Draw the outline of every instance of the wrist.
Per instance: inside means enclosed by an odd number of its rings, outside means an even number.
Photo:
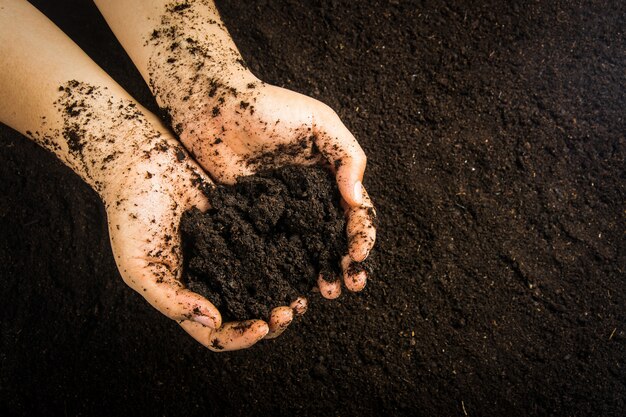
[[[137,152],[123,154],[117,160],[110,164],[103,176],[102,185],[97,191],[104,203],[107,210],[112,207],[117,208],[123,203],[138,198],[145,199],[152,191],[156,191],[160,194],[168,194],[171,190],[172,177],[186,155],[178,141],[163,134],[147,140],[137,141]],[[136,130],[131,135],[143,133]]]
[[[177,76],[173,78],[182,81],[175,83],[166,75],[153,75],[152,88],[158,101],[163,121],[179,136],[190,131],[198,120],[219,115],[224,108],[245,99],[251,90],[263,83],[248,70],[240,67],[224,66],[220,72],[216,72],[209,68],[198,70],[186,68],[177,70]]]
[[[150,114],[122,91],[113,91],[106,87],[72,80],[59,87],[59,97],[54,103],[60,117],[55,125],[48,125],[43,121],[39,142],[52,150],[102,197],[108,194],[108,190],[120,181],[132,165],[143,158],[149,158],[152,153],[163,152],[168,146],[167,134],[163,134],[146,116]]]
[[[146,55],[144,75],[162,111],[164,118],[177,134],[181,133],[187,123],[199,115],[203,115],[250,85],[259,81],[248,69],[221,19],[217,10],[212,2],[190,2],[179,6],[167,5],[161,15],[155,19],[156,25],[149,28],[149,32],[144,35]]]

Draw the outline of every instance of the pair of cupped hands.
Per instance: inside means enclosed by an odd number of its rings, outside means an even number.
[[[307,310],[307,300],[302,296],[287,306],[273,306],[269,319],[252,318],[244,322],[223,323],[219,311],[209,300],[185,288],[181,282],[182,256],[179,228],[180,216],[193,206],[205,210],[211,206],[197,182],[233,184],[238,177],[288,164],[319,164],[331,170],[335,175],[347,221],[348,254],[342,254],[343,280],[320,276],[317,284],[322,296],[332,300],[340,295],[342,281],[349,291],[359,291],[364,288],[367,278],[365,271],[354,272],[348,267],[352,261],[360,262],[366,259],[375,241],[375,230],[372,223],[373,205],[361,183],[366,163],[366,156],[354,137],[331,108],[319,101],[292,91],[249,79],[247,85],[256,87],[237,86],[243,95],[222,102],[217,116],[208,108],[188,117],[189,122],[178,133],[185,150],[169,131],[156,121],[154,127],[177,151],[159,153],[151,158],[139,158],[128,162],[134,167],[106,190],[105,201],[114,256],[125,282],[145,297],[148,302],[165,315],[179,323],[182,328],[201,344],[212,350],[224,351],[248,348],[260,340],[278,337],[296,317]],[[254,111],[241,111],[243,101],[254,104]],[[299,153],[289,152],[280,154],[280,149],[302,149]],[[306,146],[301,146],[304,133],[309,140]],[[272,153],[274,158],[257,158]]]

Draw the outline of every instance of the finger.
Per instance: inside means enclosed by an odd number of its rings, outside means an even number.
[[[367,282],[367,275],[365,271],[361,268],[359,268],[358,264],[351,259],[349,255],[345,255],[341,261],[343,273],[344,283],[347,289],[351,291],[356,292],[361,291],[365,286]]]
[[[251,320],[239,322],[230,322],[225,324],[217,330],[211,329],[192,321],[184,321],[180,323],[181,327],[196,340],[204,346],[215,352],[220,352],[244,349],[250,347],[259,341],[268,333],[269,329],[267,323],[261,320]]]
[[[128,242],[133,243],[131,239],[126,238],[117,239],[111,236],[112,244],[119,270],[125,282],[132,288],[140,294],[155,308],[168,317],[176,321],[187,320],[192,320],[208,327],[217,328],[221,326],[221,316],[217,308],[207,299],[183,286],[179,279],[180,268],[177,264],[177,257],[175,253],[163,254],[158,247],[145,254],[143,248],[134,245],[131,247]],[[177,238],[172,238],[175,244]],[[118,255],[124,253],[124,257]]]
[[[143,276],[131,281],[125,280],[129,285],[143,296],[152,306],[171,319],[176,321],[189,320],[193,321],[210,328],[220,328],[222,319],[218,309],[209,301],[205,298],[185,288],[176,280],[168,281],[151,275],[150,273],[155,271],[154,262],[151,270],[148,266],[143,269]],[[162,276],[158,272],[157,276]]]
[[[338,298],[341,294],[341,285],[340,280],[336,279],[333,281],[327,281],[322,274],[319,274],[317,282],[320,292],[323,297],[327,299],[334,299]]]
[[[350,258],[354,261],[359,262],[363,262],[369,254],[375,243],[376,237],[376,212],[364,188],[363,191],[363,205],[353,208],[348,209],[347,214],[347,221],[346,230],[347,234]]]
[[[331,115],[320,121],[322,125],[317,126],[314,123],[314,131],[316,138],[316,143],[321,152],[327,159],[335,170],[338,187],[342,196],[351,207],[355,207],[359,206],[363,203],[362,184],[363,176],[366,165],[366,156],[362,149],[350,131],[345,127],[336,114],[332,111]]]
[[[293,320],[294,316],[294,310],[290,307],[285,306],[281,306],[273,309],[270,315],[270,318],[268,323],[269,327],[269,331],[265,338],[266,339],[272,339],[277,337],[281,335],[286,329]]]
[[[307,312],[308,306],[308,302],[306,298],[302,297],[298,297],[297,299],[290,304],[290,308],[292,308],[293,309],[295,314],[298,315],[302,315]]]
[[[365,157],[357,159],[353,157],[345,157],[341,160],[341,164],[337,170],[336,177],[339,190],[342,196],[350,206],[357,207],[361,205],[363,200],[362,195],[362,180],[365,167]]]

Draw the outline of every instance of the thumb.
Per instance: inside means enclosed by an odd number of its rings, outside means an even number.
[[[321,152],[329,162],[336,175],[337,185],[342,196],[349,206],[356,207],[363,205],[363,189],[362,182],[367,160],[364,152],[352,134],[333,111],[331,115],[319,121],[323,124],[314,124],[314,132],[316,139],[316,143]]]
[[[359,158],[349,157],[347,156],[340,160],[339,167],[336,172],[336,178],[339,190],[344,200],[352,207],[360,207],[363,203],[363,191],[362,180],[365,167],[365,157]]]
[[[144,210],[138,210],[131,221],[120,221],[120,217],[126,218],[124,211],[111,213],[109,217],[109,229],[111,244],[116,263],[124,281],[147,300],[155,308],[168,317],[177,321],[190,320],[212,328],[219,328],[221,324],[221,316],[217,308],[203,297],[185,288],[180,279],[182,264],[181,244],[178,228],[179,221],[170,213],[160,216],[147,215]],[[121,205],[134,206],[132,201],[126,200]],[[151,202],[163,206],[163,202],[158,200]]]
[[[211,328],[219,328],[221,324],[221,316],[217,308],[204,297],[185,288],[177,277],[176,270],[166,263],[155,258],[151,259],[141,258],[132,258],[128,256],[115,257],[123,279],[127,284],[141,295],[155,308],[169,318],[178,322],[190,320]]]

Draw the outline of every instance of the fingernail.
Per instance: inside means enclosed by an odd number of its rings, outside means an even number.
[[[307,311],[308,305],[306,299],[299,297],[299,298],[290,304],[290,306],[294,311],[294,313],[298,315],[302,315]]]
[[[215,320],[210,317],[201,315],[194,315],[192,320],[203,325],[207,327],[213,328],[217,327],[216,326]]]
[[[359,205],[362,204],[363,197],[362,194],[362,183],[359,181],[357,181],[354,186],[354,199]]]

